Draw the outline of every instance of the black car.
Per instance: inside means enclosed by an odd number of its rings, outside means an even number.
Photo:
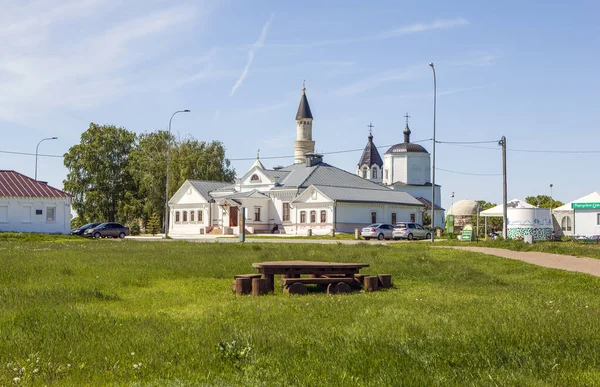
[[[87,237],[101,238],[102,237],[111,237],[115,238],[118,237],[122,239],[130,233],[129,227],[125,227],[119,223],[111,222],[106,222],[99,225],[93,228],[90,228],[85,231],[83,235]]]
[[[77,235],[82,236],[86,230],[96,227],[102,223],[103,222],[96,222],[92,223],[89,223],[78,228],[72,229],[70,234],[73,235]]]

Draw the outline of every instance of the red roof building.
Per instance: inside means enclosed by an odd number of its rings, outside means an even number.
[[[37,181],[20,173],[10,170],[0,170],[0,197],[16,197],[39,198],[68,198],[72,196],[63,191],[47,185],[45,182]]]

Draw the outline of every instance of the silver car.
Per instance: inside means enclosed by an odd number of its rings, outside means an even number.
[[[424,229],[423,226],[417,223],[409,222],[401,222],[394,225],[392,235],[394,240],[401,239],[406,239],[410,240],[417,239],[430,239],[431,235],[430,230]]]
[[[369,225],[361,230],[361,236],[368,240],[372,238],[377,238],[379,241],[384,239],[388,240],[392,238],[392,233],[393,227],[391,224],[379,223]]]

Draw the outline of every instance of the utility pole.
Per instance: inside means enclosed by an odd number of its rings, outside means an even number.
[[[503,135],[500,144],[502,146],[503,180],[503,238],[507,240],[507,179],[506,156],[506,137]]]

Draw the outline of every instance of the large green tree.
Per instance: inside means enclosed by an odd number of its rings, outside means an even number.
[[[92,122],[89,127],[81,136],[80,143],[71,147],[64,157],[64,163],[68,170],[67,178],[64,182],[65,190],[74,196],[73,201],[73,207],[83,222],[98,221],[115,221],[120,220],[118,215],[124,204],[126,193],[135,189],[134,185],[129,172],[129,155],[135,144],[136,135],[123,128],[112,125],[98,125]]]
[[[131,195],[127,208],[130,214],[134,214],[147,220],[154,214],[158,214],[162,225],[164,215],[168,135],[166,131],[160,131],[142,134],[139,138],[136,148],[131,153],[129,169],[137,187],[136,195]],[[225,149],[221,142],[215,141],[207,143],[191,138],[180,140],[171,137],[169,184],[169,198],[176,192],[186,179],[226,181],[233,181],[235,177],[235,171],[230,166],[229,160],[225,158]]]
[[[544,195],[538,195],[536,196],[527,196],[525,199],[527,203],[535,206],[539,206],[541,208],[550,208],[550,207],[554,209],[565,204],[561,201],[555,200],[550,198],[550,196]]]

